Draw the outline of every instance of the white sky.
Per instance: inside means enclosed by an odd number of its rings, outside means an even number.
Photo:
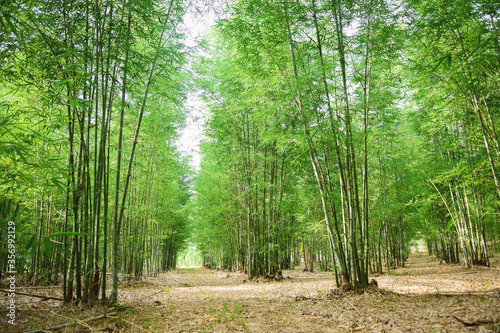
[[[189,93],[186,107],[188,111],[186,122],[186,126],[180,133],[180,137],[176,143],[179,150],[183,156],[191,156],[190,166],[195,170],[199,170],[200,162],[200,143],[202,136],[204,120],[203,114],[204,112],[204,105],[197,95],[197,93]]]
[[[199,146],[202,137],[204,121],[205,107],[197,92],[190,92],[188,96],[186,107],[188,111],[186,122],[186,126],[180,133],[180,137],[176,144],[179,150],[183,156],[191,156],[191,167],[195,170],[199,170],[200,164],[200,150]],[[186,37],[185,44],[195,56],[200,54],[200,50],[196,48],[197,40],[205,35],[209,27],[215,23],[215,14],[211,11],[202,14],[195,12],[194,8],[186,13],[184,17],[184,23],[186,27]]]

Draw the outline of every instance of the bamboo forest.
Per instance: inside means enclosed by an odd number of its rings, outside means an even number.
[[[0,0],[0,332],[500,332],[500,112],[500,3],[494,0],[93,0]]]

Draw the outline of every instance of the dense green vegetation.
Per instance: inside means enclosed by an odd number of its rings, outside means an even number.
[[[184,10],[177,2],[85,1],[23,1],[1,7],[1,39],[2,79],[0,103],[1,139],[0,180],[1,248],[0,275],[7,269],[7,222],[12,219],[16,224],[17,272],[23,272],[28,283],[55,283],[63,280],[65,300],[106,299],[106,274],[111,271],[114,280],[111,303],[116,302],[118,275],[139,277],[145,272],[159,272],[175,267],[177,254],[184,246],[188,236],[185,206],[189,199],[186,177],[189,173],[187,163],[181,159],[175,148],[176,128],[182,124],[184,118],[182,105],[186,94],[182,37],[178,28]]]
[[[311,1],[236,1],[213,30],[208,49],[210,56],[198,60],[198,81],[206,99],[209,111],[205,138],[202,144],[202,164],[195,183],[194,214],[197,242],[203,253],[205,266],[245,270],[250,276],[270,274],[297,264],[303,259],[310,270],[317,261],[322,268],[346,271],[354,285],[367,285],[368,274],[404,264],[414,240],[425,239],[430,251],[446,262],[463,262],[466,266],[489,265],[488,257],[499,238],[498,214],[499,202],[497,167],[500,155],[496,130],[499,112],[499,38],[498,5],[488,1],[459,3],[416,1],[397,2],[373,1]]]
[[[278,1],[244,0],[228,2],[209,36],[200,43],[204,56],[194,55],[184,44],[183,17],[189,5],[180,1],[87,1],[8,1],[0,10],[0,281],[9,269],[8,222],[15,222],[16,272],[27,283],[62,284],[65,299],[88,302],[96,299],[118,301],[118,279],[135,278],[176,268],[178,255],[187,248],[183,261],[195,262],[194,243],[206,267],[245,271],[251,277],[277,274],[304,261],[306,268],[346,272],[354,286],[366,286],[369,274],[404,264],[415,241],[424,240],[430,252],[447,262],[462,262],[468,267],[488,264],[491,251],[498,251],[500,187],[498,168],[500,153],[497,130],[500,120],[500,38],[499,5],[491,0],[453,2],[415,0],[399,1]],[[203,96],[207,108],[200,166],[195,175],[174,144],[185,121],[186,96],[196,92]],[[106,274],[113,274],[112,293],[106,294]]]

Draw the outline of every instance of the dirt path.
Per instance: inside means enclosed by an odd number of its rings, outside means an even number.
[[[460,265],[440,265],[436,259],[422,254],[413,254],[406,268],[401,268],[377,278],[380,289],[371,289],[362,294],[351,294],[328,300],[326,294],[333,286],[332,273],[304,273],[299,269],[283,272],[284,276],[291,278],[283,282],[246,281],[245,274],[210,271],[200,268],[179,269],[155,278],[149,277],[139,282],[126,284],[120,288],[119,297],[123,308],[110,319],[103,319],[70,329],[65,332],[188,332],[496,332],[500,332],[500,324],[488,323],[495,319],[500,320],[500,270],[496,268],[466,270]],[[60,307],[60,301],[42,301],[20,296],[17,301],[25,303],[19,311],[19,327],[23,327],[24,331],[36,328],[47,327],[72,321],[76,318],[82,320],[104,313],[105,309],[96,306],[90,310]],[[5,318],[5,310],[0,315]],[[60,290],[52,289],[55,294]]]

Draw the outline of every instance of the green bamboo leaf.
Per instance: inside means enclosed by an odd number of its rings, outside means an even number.
[[[33,250],[36,238],[36,234],[33,234],[29,239],[25,246],[25,249],[29,251],[31,251]]]
[[[452,61],[452,57],[451,53],[449,53],[445,55],[437,60],[437,64],[436,65],[432,70],[432,71],[436,71],[437,68],[443,63],[445,64],[444,68],[448,70],[451,66]]]
[[[65,189],[65,184],[63,183],[59,180],[55,178],[51,178],[51,182],[58,188],[62,191],[66,190]]]
[[[45,236],[43,239],[44,248],[45,252],[49,258],[50,256],[51,258],[52,248],[52,243],[50,237],[51,236]]]

